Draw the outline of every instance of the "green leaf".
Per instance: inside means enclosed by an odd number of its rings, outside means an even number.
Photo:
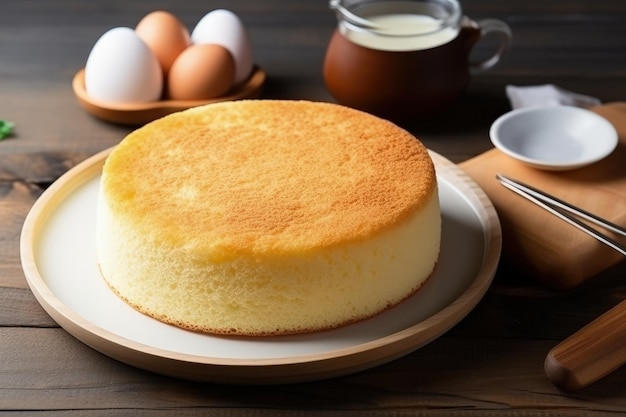
[[[15,124],[13,122],[2,120],[0,120],[0,140],[1,140],[11,135],[12,135]]]

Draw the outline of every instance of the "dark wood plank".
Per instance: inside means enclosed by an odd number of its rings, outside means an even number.
[[[43,309],[39,304],[30,290],[25,288],[14,288],[0,287],[0,327],[59,327]]]
[[[25,288],[26,284],[24,280],[19,253],[19,239],[23,222],[27,214],[35,200],[41,193],[41,189],[36,185],[8,179],[6,180],[0,179],[0,218],[2,222],[0,229],[0,288],[5,286]]]
[[[587,410],[617,413],[626,411],[626,372],[620,372],[576,395],[566,396],[553,387],[544,376],[541,360],[551,343],[539,340],[473,338],[461,340],[453,337],[445,337],[400,360],[357,374],[322,382],[266,387],[226,386],[186,382],[135,369],[105,357],[83,345],[60,329],[36,329],[0,328],[2,362],[0,366],[0,410],[66,410],[147,409],[170,408],[230,411],[231,415],[244,414],[250,409],[267,410],[334,410],[375,415],[381,410],[404,412],[412,409],[426,411],[471,409],[474,413],[510,411],[508,415],[522,415],[511,410],[531,404],[534,409],[559,409],[574,415],[586,415]]]

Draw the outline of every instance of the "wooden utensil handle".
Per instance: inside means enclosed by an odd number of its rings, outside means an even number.
[[[570,391],[580,389],[598,380],[626,363],[626,299],[610,310],[587,325],[560,343],[549,352],[545,361],[545,371],[549,379],[559,388]]]

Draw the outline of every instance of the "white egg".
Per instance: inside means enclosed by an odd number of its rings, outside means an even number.
[[[146,102],[160,100],[163,89],[163,74],[158,60],[148,46],[132,29],[124,27],[118,27],[109,30],[101,36],[92,49],[88,57],[85,68],[85,88],[88,95],[94,99],[112,102]]]
[[[196,25],[191,34],[191,39],[194,44],[215,44],[220,45],[227,49],[233,56],[235,63],[235,78],[234,83],[239,84],[247,80],[252,71],[253,65],[253,55],[252,46],[249,35],[242,22],[237,15],[228,10],[222,9],[217,9],[205,15]]]

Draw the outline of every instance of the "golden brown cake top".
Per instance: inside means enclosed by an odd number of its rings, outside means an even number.
[[[298,252],[363,239],[401,221],[422,207],[436,191],[436,178],[432,161],[422,143],[409,133],[389,122],[359,111],[333,104],[301,101],[250,100],[212,104],[173,114],[150,123],[128,135],[109,156],[103,170],[102,189],[114,215],[120,215],[132,223],[132,227],[159,240],[188,246],[192,252],[213,262],[231,258],[239,253],[262,257]]]

